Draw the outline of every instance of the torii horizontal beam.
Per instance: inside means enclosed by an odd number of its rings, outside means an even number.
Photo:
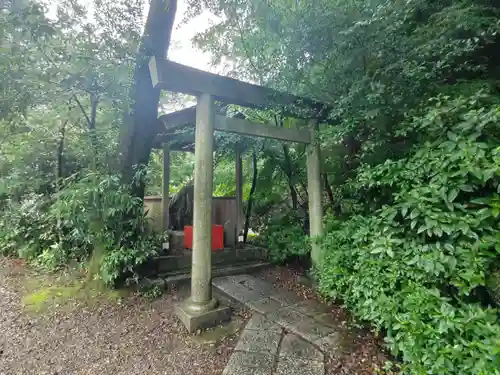
[[[227,117],[226,116],[216,115],[215,118],[215,130],[231,133],[252,136],[275,139],[306,144],[310,143],[310,131],[306,128],[296,129],[286,128],[254,123],[244,119]]]
[[[160,89],[197,96],[203,93],[211,94],[215,100],[228,104],[234,104],[246,107],[257,108],[266,108],[274,106],[282,107],[284,112],[298,118],[316,118],[327,114],[328,105],[309,98],[300,97],[230,78],[196,69],[164,59],[158,59],[151,57],[149,67],[153,86]]]
[[[220,115],[215,115],[215,122],[214,129],[220,131],[236,134],[274,139],[305,144],[309,144],[311,137],[310,132],[307,128],[291,129],[256,123],[244,119],[228,117]],[[195,107],[191,107],[176,112],[161,116],[159,120],[164,129],[159,131],[159,136],[156,141],[159,143],[177,138],[172,132],[173,130],[184,127],[194,127],[196,119],[196,111]],[[184,140],[186,136],[182,133],[178,135]],[[192,137],[194,143],[194,133]],[[168,132],[162,136],[162,133]]]

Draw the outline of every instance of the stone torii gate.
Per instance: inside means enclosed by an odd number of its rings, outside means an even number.
[[[262,137],[307,144],[307,166],[310,232],[311,237],[321,236],[323,232],[321,199],[322,193],[320,174],[320,150],[317,135],[318,118],[327,105],[305,98],[301,98],[259,86],[195,69],[164,59],[157,59],[153,57],[150,61],[149,66],[152,82],[155,88],[197,96],[197,106],[163,116],[159,122],[157,142],[162,142],[164,151],[164,174],[163,207],[164,228],[168,220],[168,184],[169,156],[168,136],[162,136],[166,131],[186,126],[195,126],[194,145],[195,149],[193,231],[192,267],[191,272],[191,296],[185,301],[176,306],[176,313],[190,332],[217,324],[229,318],[229,308],[220,305],[212,296],[211,275],[212,268],[211,255],[214,130],[244,135]],[[254,108],[281,107],[285,113],[308,120],[309,126],[297,129],[279,128],[274,126],[254,123],[244,119],[227,117],[216,114],[215,101]],[[241,158],[237,154],[237,187],[238,216],[241,209]],[[320,248],[313,243],[311,255],[313,264],[318,264],[321,258]]]

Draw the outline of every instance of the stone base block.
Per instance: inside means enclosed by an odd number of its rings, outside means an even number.
[[[184,232],[182,231],[172,231],[170,235],[170,243],[169,247],[170,251],[175,251],[179,252],[184,250]]]
[[[189,307],[189,301],[185,301],[175,305],[175,313],[185,326],[190,333],[192,333],[199,329],[208,328],[213,327],[225,321],[229,320],[231,315],[229,306],[216,306],[215,308],[202,312],[193,311]]]

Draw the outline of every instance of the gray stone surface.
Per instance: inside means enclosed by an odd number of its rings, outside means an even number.
[[[247,289],[242,286],[241,287],[237,285],[234,287],[223,289],[223,292],[227,294],[232,298],[241,303],[245,304],[262,299],[264,296],[257,291]]]
[[[191,339],[198,344],[204,347],[214,349],[219,346],[220,343],[228,337],[238,334],[244,327],[245,323],[243,319],[237,316],[233,316],[230,321],[224,324],[216,326],[210,329],[204,330],[198,334],[192,335]]]
[[[256,278],[249,278],[247,279],[240,282],[240,283],[246,287],[250,289],[258,291],[264,295],[268,296],[269,295],[274,295],[280,293],[273,286],[272,284]]]
[[[338,332],[334,332],[324,337],[316,340],[312,343],[321,349],[321,351],[328,357],[333,357],[340,356],[346,348],[346,341],[342,334]]]
[[[186,301],[175,305],[175,312],[178,317],[185,326],[188,331],[192,333],[199,329],[213,327],[221,323],[230,319],[230,311],[229,307],[223,306],[218,306],[206,312],[194,312],[189,309]]]
[[[275,357],[269,354],[241,352],[235,351],[232,355],[227,365],[222,374],[223,375],[272,375]]]
[[[212,224],[212,218],[213,164],[215,108],[213,95],[202,93],[197,97],[196,112],[195,145],[196,150],[195,157],[193,207],[193,224],[191,282],[191,301],[201,304],[206,303],[212,299],[212,264],[211,260],[212,254],[211,244]]]
[[[285,305],[292,305],[301,302],[301,299],[295,294],[287,291],[281,290],[283,291],[278,291],[274,294],[270,295],[269,297]]]
[[[292,327],[292,331],[296,334],[308,341],[313,342],[322,338],[334,332],[334,330],[332,327],[326,326],[316,321],[311,318],[307,317],[307,319],[304,319],[297,327]]]
[[[217,277],[212,279],[212,285],[217,287],[221,288],[230,283],[234,283],[231,278],[234,276],[224,276],[222,277]]]
[[[252,309],[262,314],[266,314],[271,313],[284,307],[286,307],[284,305],[277,301],[268,297],[255,301],[248,302],[248,306]]]
[[[234,275],[229,277],[229,278],[232,282],[239,283],[240,283],[246,280],[252,279],[253,277],[249,275],[245,274],[240,274],[242,275]]]
[[[293,357],[322,362],[324,361],[324,357],[322,352],[309,342],[304,340],[293,334],[286,334],[283,339],[281,345],[279,356],[282,357]]]
[[[320,314],[314,315],[312,316],[314,320],[320,323],[330,327],[334,328],[338,326],[338,322],[333,318],[331,314],[327,313],[322,313],[324,314]]]
[[[263,298],[263,294],[258,291],[251,290],[243,285],[244,284],[234,282],[231,277],[228,277],[223,280],[216,279],[214,285],[221,291],[225,293],[232,298],[242,303],[246,303],[258,300]]]
[[[277,353],[281,337],[281,331],[280,333],[272,331],[252,330],[245,329],[240,337],[234,351],[240,351],[261,353],[268,354],[275,356]]]
[[[260,314],[254,314],[250,320],[248,322],[245,328],[247,330],[252,330],[271,331],[279,333],[281,333],[283,330],[280,326],[273,322],[269,320],[264,316]]]
[[[170,235],[169,242],[169,250],[184,250],[184,232],[182,231],[172,231]],[[190,261],[190,257],[188,257],[189,259]]]
[[[281,326],[289,330],[294,330],[305,321],[310,321],[313,319],[287,307],[275,311],[271,313],[266,315],[268,319],[275,322]]]
[[[330,308],[313,300],[304,301],[295,294],[282,290],[278,290],[271,284],[248,275],[215,279],[213,285],[229,297],[242,303],[253,310],[261,313],[256,313],[247,324],[223,375],[245,375],[249,374],[264,375],[324,375],[325,371],[324,361],[325,355],[334,356],[340,354],[346,347],[343,338],[335,326],[335,322],[329,313]]]
[[[323,362],[319,361],[314,361],[293,357],[280,357],[277,367],[276,375],[325,375],[325,367]]]
[[[314,316],[330,312],[330,308],[328,306],[321,304],[318,302],[314,300],[306,300],[290,306],[293,309],[306,315],[313,316]]]
[[[166,289],[165,279],[161,278],[144,278],[140,280],[139,287],[140,289],[147,290],[153,288],[158,288],[162,291]]]

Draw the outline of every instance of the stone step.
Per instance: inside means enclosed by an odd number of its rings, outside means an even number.
[[[140,281],[140,285],[144,287],[152,286],[156,286],[162,289],[169,289],[175,286],[179,286],[187,284],[190,282],[191,278],[190,270],[177,270],[150,277],[145,277]],[[255,262],[244,262],[236,265],[220,266],[212,266],[212,277],[218,277],[245,274],[256,272],[271,266],[272,265],[268,262],[253,261]]]
[[[324,355],[317,347],[293,334],[287,332],[282,328],[262,315],[256,313],[250,320],[244,330],[222,375],[244,375],[248,374],[283,375],[325,375]]]
[[[246,307],[264,316],[266,320],[278,326],[299,338],[312,344],[326,354],[333,357],[341,355],[347,348],[349,333],[339,328],[338,325],[328,313],[328,307],[313,300],[304,300],[293,293],[276,287],[270,283],[250,275],[242,275],[213,278],[212,283],[215,293],[228,304],[235,307]]]
[[[263,269],[270,267],[271,264],[267,262],[249,262],[237,265],[232,265],[221,267],[212,267],[212,277],[218,277],[243,274],[257,272]],[[167,289],[173,286],[185,284],[190,282],[191,278],[190,272],[184,272],[180,273],[170,274],[164,276],[165,281]]]
[[[169,255],[162,255],[154,258],[141,267],[140,274],[147,277],[152,277],[165,274],[176,271],[185,272],[190,271],[192,262],[192,254],[188,250],[185,254]],[[268,249],[246,245],[242,248],[232,249],[224,249],[220,251],[216,251],[212,253],[212,266],[222,266],[237,265],[250,262],[263,262],[267,261],[268,255]]]

